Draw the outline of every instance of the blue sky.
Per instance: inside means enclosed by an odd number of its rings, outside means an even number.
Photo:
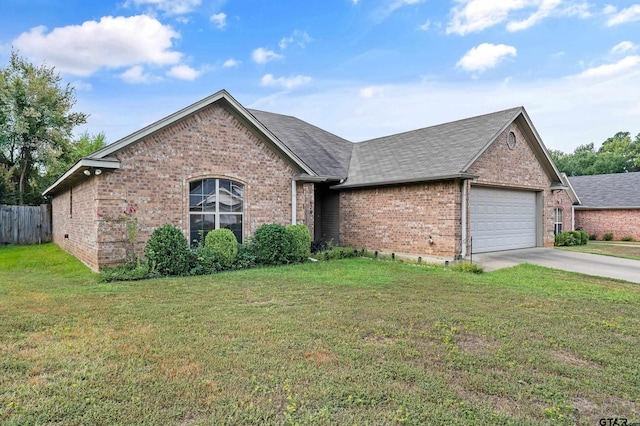
[[[355,142],[508,108],[524,104],[547,148],[571,151],[578,145],[595,141],[596,146],[618,131],[640,132],[640,1],[538,0],[328,0],[324,1],[208,0],[0,0],[0,63],[6,64],[12,48],[33,62],[52,66],[76,88],[77,110],[90,114],[88,124],[77,130],[104,131],[111,142],[223,88],[247,107],[296,116]]]

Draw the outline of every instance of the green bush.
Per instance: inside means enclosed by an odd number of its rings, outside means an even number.
[[[589,240],[595,240],[593,241],[597,240],[597,234],[591,234],[588,236]]]
[[[148,278],[150,274],[149,264],[145,261],[137,261],[113,267],[105,268],[101,269],[99,275],[99,281],[103,282],[122,281],[134,281]]]
[[[571,246],[582,245],[587,244],[588,240],[588,235],[585,231],[579,230],[581,231],[564,231],[556,235],[554,245],[557,246]]]
[[[264,224],[257,229],[254,235],[253,241],[257,262],[266,265],[283,265],[291,262],[292,235],[284,226],[277,224]]]
[[[355,248],[351,247],[332,247],[328,249],[317,253],[314,256],[316,259],[325,261],[339,259],[351,258],[361,256],[363,256],[367,253],[363,250],[359,250]]]
[[[634,238],[631,236],[625,236],[621,238],[621,241],[630,242],[634,241]]]
[[[583,230],[580,230],[581,242],[581,243],[579,244],[584,245],[588,244],[589,238],[589,236],[587,232]]]
[[[178,228],[169,224],[167,224],[155,230],[146,245],[144,252],[147,259],[152,269],[160,275],[186,275],[189,271],[189,262],[190,254],[187,240]]]
[[[255,252],[255,248],[252,240],[248,240],[243,244],[238,244],[238,253],[234,262],[231,268],[236,270],[243,269],[247,269],[252,268],[257,266],[257,258]]]
[[[205,239],[205,247],[212,251],[217,262],[225,269],[229,268],[235,260],[238,253],[238,243],[236,238],[232,231],[225,228],[221,228],[208,232]]]
[[[217,260],[213,250],[200,243],[198,246],[190,251],[190,268],[189,275],[204,275],[213,274],[223,269],[221,265]]]
[[[291,251],[291,260],[294,262],[306,262],[311,254],[311,238],[309,230],[306,225],[298,224],[300,225],[291,225],[286,228],[291,235],[292,240]]]
[[[603,236],[603,240],[605,241],[609,241],[613,240],[613,233],[605,233]]]

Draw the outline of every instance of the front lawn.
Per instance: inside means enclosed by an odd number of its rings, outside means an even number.
[[[566,247],[566,246],[555,248],[566,250],[611,256],[625,258],[640,260],[640,242],[600,241],[589,241],[586,245]]]
[[[102,284],[76,260],[51,245],[0,249],[0,423],[8,425],[39,424],[180,424],[415,424],[596,425],[600,418],[627,418],[629,423],[640,420],[640,286],[525,265],[480,275],[362,258],[226,273],[210,276]]]

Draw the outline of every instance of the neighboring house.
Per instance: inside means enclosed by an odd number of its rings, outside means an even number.
[[[598,239],[602,239],[604,234],[611,233],[614,239],[619,240],[626,237],[631,237],[636,241],[640,240],[640,172],[627,173],[568,177],[562,175],[568,188],[564,196],[572,200],[570,206],[562,205],[563,212],[568,212],[574,217],[573,226],[565,229],[583,229],[590,235],[596,235]]]
[[[246,109],[225,91],[221,91],[115,142],[81,160],[44,192],[53,198],[53,241],[95,269],[125,261],[124,224],[114,219],[133,206],[140,230],[137,249],[139,253],[153,230],[166,223],[177,225],[192,242],[200,232],[222,227],[230,228],[242,243],[264,223],[306,224],[315,240],[332,240],[337,244],[400,253],[463,259],[471,253],[539,246],[552,246],[554,238],[554,193],[564,189],[560,176],[524,108],[520,107],[355,144],[293,117]]]

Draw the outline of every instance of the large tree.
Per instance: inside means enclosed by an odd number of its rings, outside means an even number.
[[[578,146],[573,153],[565,153],[561,151],[553,150],[550,153],[560,171],[572,176],[603,174],[619,173],[640,171],[640,133],[633,140],[628,132],[619,132],[604,141],[601,147],[596,151],[593,143]]]
[[[43,174],[45,165],[67,150],[75,126],[86,122],[87,115],[71,111],[76,102],[73,88],[68,84],[63,86],[59,74],[52,68],[43,65],[35,66],[19,56],[16,52],[12,52],[9,64],[0,70],[0,165],[10,177],[17,193],[16,200],[20,205],[40,199],[39,194],[35,193],[39,186],[36,179]]]

